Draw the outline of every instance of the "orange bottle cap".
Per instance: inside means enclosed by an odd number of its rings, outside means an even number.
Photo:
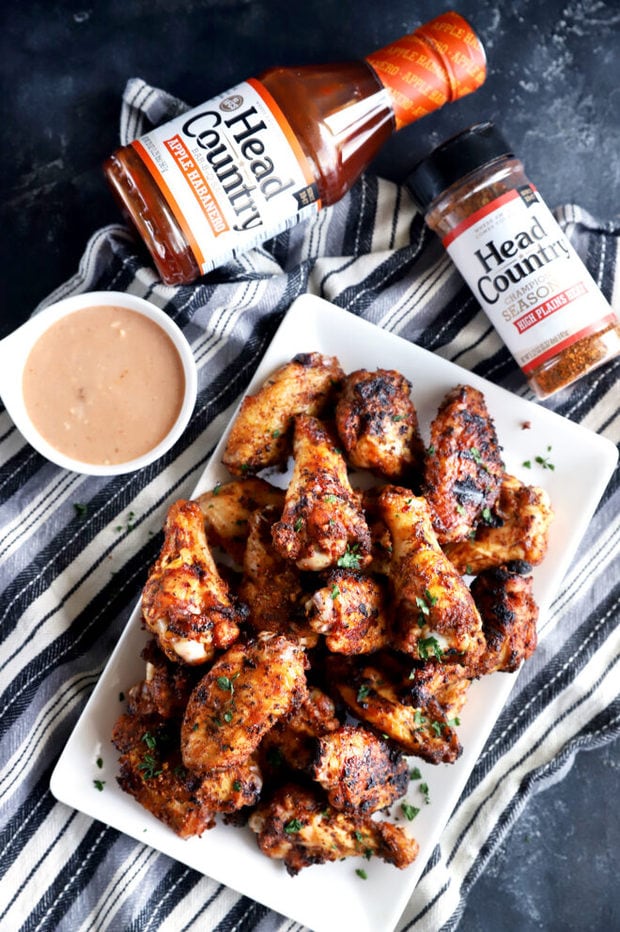
[[[467,21],[455,12],[449,11],[422,26],[413,33],[401,38],[366,58],[390,95],[398,129],[444,105],[474,91],[483,84],[486,76],[486,56],[482,43]]]

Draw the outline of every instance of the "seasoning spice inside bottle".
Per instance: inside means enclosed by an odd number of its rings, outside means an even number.
[[[188,283],[342,198],[394,131],[477,89],[486,77],[486,59],[482,44],[468,23],[459,14],[449,11],[360,61],[322,65],[272,68],[193,109],[114,152],[104,164],[104,173],[125,215],[143,239],[164,282],[171,284]]]
[[[516,157],[498,129],[490,122],[475,124],[442,144],[415,166],[407,181],[429,227],[441,236],[443,245],[521,368],[537,397],[545,398],[566,387],[620,353],[620,322]]]

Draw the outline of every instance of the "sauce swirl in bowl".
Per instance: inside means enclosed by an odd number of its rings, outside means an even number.
[[[192,412],[196,396],[196,371],[191,349],[179,328],[165,313],[151,303],[131,295],[112,292],[95,292],[68,298],[42,311],[0,343],[0,393],[12,418],[23,436],[41,453],[55,463],[78,472],[96,475],[113,475],[138,470],[163,455],[180,436]]]

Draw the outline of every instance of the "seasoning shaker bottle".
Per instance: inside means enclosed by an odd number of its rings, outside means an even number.
[[[493,122],[477,123],[444,142],[415,165],[407,181],[414,198],[424,213],[427,225],[441,237],[442,243],[523,372],[537,397],[543,399],[566,387],[620,353],[620,322],[536,189],[525,174],[524,167]]]
[[[271,68],[113,152],[102,168],[124,215],[144,241],[164,282],[171,284],[188,283],[337,201],[347,192],[392,133],[449,102],[476,90],[486,78],[486,60],[483,45],[468,23],[456,12],[446,12],[363,60],[333,64]]]

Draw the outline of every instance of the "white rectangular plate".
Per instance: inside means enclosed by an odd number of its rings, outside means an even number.
[[[409,823],[400,811],[399,823],[415,836],[421,846],[417,861],[403,872],[376,860],[353,859],[307,868],[296,877],[289,877],[282,865],[261,855],[251,830],[220,825],[198,838],[182,840],[120,790],[116,782],[116,754],[109,740],[114,722],[124,707],[118,695],[143,678],[145,666],[139,655],[146,638],[135,610],[57,764],[51,780],[52,793],[60,800],[318,932],[339,932],[349,928],[361,932],[388,932],[395,926],[454,807],[513,684],[515,675],[495,674],[473,684],[458,728],[464,751],[457,763],[435,767],[415,760],[430,791],[430,802],[425,804],[417,780],[411,783],[408,799],[421,813]],[[300,352],[316,351],[338,357],[345,372],[360,368],[396,368],[410,380],[424,438],[428,443],[428,426],[445,392],[458,383],[467,383],[483,390],[501,442],[507,471],[529,483],[548,488],[555,514],[546,561],[534,571],[534,592],[541,609],[541,628],[545,627],[545,613],[558,588],[613,471],[618,456],[612,443],[536,404],[520,398],[315,296],[302,296],[291,307],[267,351],[247,391],[252,394],[272,371]],[[229,478],[220,461],[226,438],[224,434],[194,494]],[[548,456],[556,468],[552,471],[534,463],[536,455]],[[98,793],[93,781],[105,780],[104,789]],[[365,881],[355,871],[361,867],[367,874]],[[532,460],[533,469],[523,468],[524,460]]]

